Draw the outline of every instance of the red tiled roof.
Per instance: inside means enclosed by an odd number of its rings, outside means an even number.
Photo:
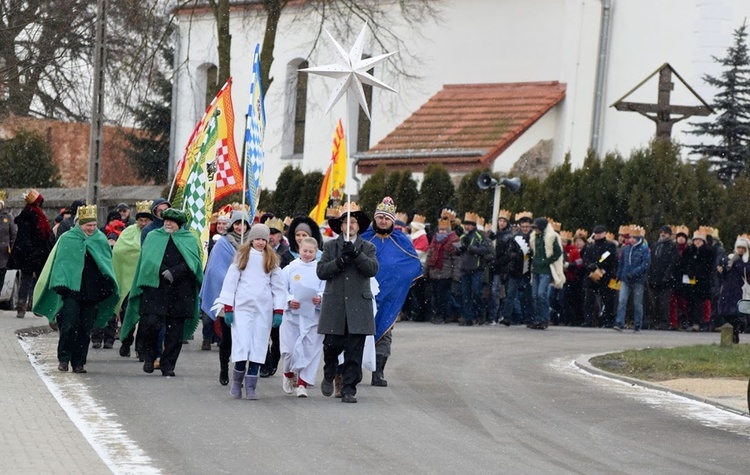
[[[539,82],[447,85],[387,136],[368,151],[361,154],[358,166],[360,173],[371,174],[380,165],[399,168],[421,169],[431,163],[441,163],[451,171],[467,171],[480,166],[488,166],[521,135],[547,112],[564,98],[566,85],[556,81]]]

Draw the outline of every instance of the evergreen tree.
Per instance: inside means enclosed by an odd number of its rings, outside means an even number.
[[[374,214],[377,204],[381,202],[384,196],[386,196],[388,174],[385,166],[380,166],[362,186],[359,193],[358,202],[361,209],[370,217]]]
[[[304,175],[303,185],[295,207],[295,213],[291,216],[302,215],[308,215],[317,204],[320,190],[324,177],[323,172],[315,171]]]
[[[36,187],[44,188],[60,186],[59,170],[52,158],[52,149],[43,136],[38,132],[27,130],[21,130],[11,139],[4,142],[0,146],[0,187],[11,187],[15,188]]]
[[[694,154],[698,154],[708,159],[723,182],[730,182],[740,175],[748,173],[747,167],[750,162],[750,58],[746,41],[747,37],[747,26],[744,22],[734,33],[734,44],[728,49],[725,57],[721,58],[714,57],[714,60],[723,66],[724,70],[719,77],[704,75],[704,81],[718,90],[712,106],[719,114],[715,120],[693,123],[694,129],[690,133],[694,135],[707,136],[713,139],[711,143],[692,146]]]
[[[298,168],[288,164],[281,172],[277,180],[273,200],[274,214],[282,219],[286,216],[291,216],[296,210],[298,201],[305,183],[305,178],[303,172]],[[270,208],[265,207],[263,211],[271,211]],[[260,206],[264,206],[262,202]]]
[[[439,213],[441,209],[447,206],[452,208],[455,204],[454,202],[455,188],[449,173],[441,164],[431,164],[425,169],[418,199],[416,205],[416,211],[426,217],[428,222],[436,223],[439,217]]]
[[[417,183],[409,170],[404,170],[399,173],[399,178],[394,198],[394,201],[399,211],[407,213],[411,218],[415,212],[415,209],[419,193]]]
[[[490,189],[484,190],[477,185],[477,179],[481,174],[490,171],[485,169],[476,169],[463,176],[459,184],[457,192],[458,196],[457,203],[459,218],[463,218],[464,214],[469,211],[476,213],[481,217],[484,217],[486,222],[490,222],[492,218],[493,203],[494,197],[494,190]]]
[[[735,236],[750,232],[750,216],[744,208],[744,206],[726,206],[722,211],[722,215],[717,224],[723,237],[724,246],[727,252],[731,252],[731,247],[734,243]],[[727,203],[746,203],[750,202],[750,177],[742,176],[733,182],[727,189]]]
[[[138,177],[145,180],[152,180],[156,184],[163,184],[167,182],[169,157],[170,140],[172,89],[172,80],[164,73],[159,73],[156,78],[153,98],[145,101],[137,107],[128,107],[134,118],[139,128],[125,134],[126,139],[130,146],[124,150],[133,170]],[[171,47],[163,51],[164,64],[171,68],[173,52]]]

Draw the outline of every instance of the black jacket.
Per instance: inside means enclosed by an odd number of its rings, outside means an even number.
[[[675,243],[670,237],[666,239],[657,241],[652,247],[651,261],[648,278],[649,286],[657,290],[661,290],[669,288],[674,288],[676,283],[676,271],[680,260],[680,256]]]
[[[171,271],[173,278],[172,284],[161,275],[158,288],[144,287],[140,307],[140,314],[168,315],[174,318],[192,318],[195,310],[196,286],[195,277],[170,236],[160,267],[160,274],[167,270]]]
[[[616,244],[606,239],[596,240],[585,247],[582,257],[584,263],[585,275],[586,277],[584,282],[591,286],[607,287],[611,278],[616,278],[617,272],[617,249]],[[587,276],[598,268],[602,269],[605,273],[603,278],[595,282]],[[604,257],[608,251],[607,257]]]

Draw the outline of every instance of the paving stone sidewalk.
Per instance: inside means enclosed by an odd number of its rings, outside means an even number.
[[[103,474],[112,473],[58,403],[32,365],[20,342],[16,332],[25,328],[43,326],[46,321],[29,313],[25,319],[17,319],[14,312],[0,310],[0,457],[3,472],[18,474],[69,474],[74,473]]]

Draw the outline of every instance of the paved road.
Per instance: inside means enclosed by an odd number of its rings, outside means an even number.
[[[91,350],[87,376],[50,373],[55,381],[83,383],[83,391],[103,407],[104,421],[97,426],[121,424],[131,445],[129,456],[144,451],[144,465],[168,473],[346,473],[675,473],[748,473],[748,420],[690,401],[584,374],[571,364],[577,356],[633,347],[670,346],[718,341],[718,335],[646,331],[639,335],[596,329],[552,328],[542,332],[519,327],[464,327],[403,322],[394,330],[394,353],[386,369],[389,388],[360,387],[358,405],[341,404],[338,399],[322,397],[318,388],[311,388],[309,399],[297,399],[282,393],[280,375],[260,380],[260,401],[233,400],[218,382],[218,351],[201,352],[197,340],[185,346],[173,379],[144,374],[136,358],[123,359],[113,350]],[[53,369],[55,336],[40,337],[35,345],[43,365]]]

